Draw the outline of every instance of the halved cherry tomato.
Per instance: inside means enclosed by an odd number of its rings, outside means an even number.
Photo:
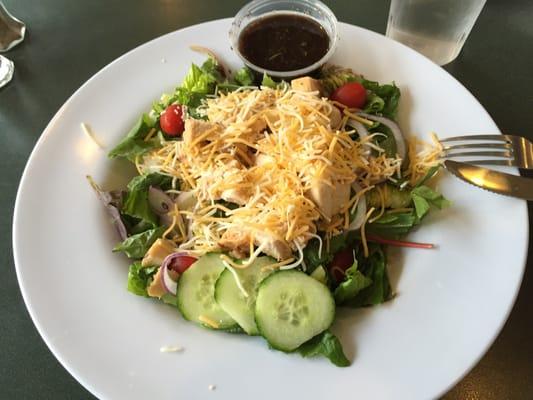
[[[191,256],[183,255],[179,255],[171,260],[170,264],[168,266],[169,269],[178,273],[181,274],[187,270],[193,263],[197,261],[197,258]]]
[[[166,134],[170,136],[175,136],[179,135],[184,131],[183,110],[181,106],[173,104],[167,107],[160,117],[160,124],[162,131]]]
[[[336,253],[333,259],[328,268],[331,274],[337,283],[342,282],[345,276],[345,272],[348,268],[352,266],[354,262],[353,249],[351,248],[347,248]]]
[[[350,108],[363,108],[366,102],[366,90],[363,85],[357,82],[352,82],[344,85],[336,89],[330,96],[331,100],[336,101]]]

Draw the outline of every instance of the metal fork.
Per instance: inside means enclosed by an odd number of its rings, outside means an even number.
[[[443,145],[442,154],[442,159],[460,158],[462,162],[479,165],[495,165],[512,166],[525,169],[533,169],[533,143],[527,139],[522,137],[511,135],[474,135],[470,136],[461,136],[442,139],[439,141]]]

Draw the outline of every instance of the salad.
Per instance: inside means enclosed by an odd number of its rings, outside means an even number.
[[[89,177],[91,183],[108,212],[121,240],[113,249],[131,258],[126,288],[134,294],[154,298],[177,308],[184,318],[209,329],[262,336],[272,349],[299,353],[305,357],[324,355],[337,366],[350,365],[336,336],[329,329],[334,322],[336,307],[367,307],[391,300],[393,295],[387,272],[386,245],[431,248],[431,244],[407,242],[401,239],[420,224],[431,209],[447,207],[448,201],[428,185],[439,169],[439,145],[406,139],[395,121],[401,92],[394,83],[382,85],[364,78],[349,69],[330,65],[323,67],[316,76],[278,82],[266,75],[259,77],[246,67],[230,76],[212,55],[201,66],[193,65],[180,86],[154,103],[150,111],[142,115],[126,137],[108,154],[112,158],[123,158],[134,164],[138,173],[125,188],[105,192]]]

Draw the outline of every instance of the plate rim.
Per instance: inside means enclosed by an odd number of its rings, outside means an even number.
[[[43,130],[35,144],[25,164],[18,186],[13,210],[12,231],[12,248],[17,281],[26,309],[41,338],[54,356],[65,370],[85,389],[98,398],[103,398],[102,393],[98,390],[83,377],[73,371],[73,368],[68,361],[61,356],[60,350],[53,345],[46,333],[46,329],[39,319],[31,305],[30,295],[22,283],[20,253],[18,239],[20,227],[18,221],[22,212],[20,202],[35,157],[44,142],[53,132],[54,126],[73,100],[79,93],[102,73],[131,54],[146,46],[149,46],[163,37],[213,24],[232,21],[233,17],[210,20],[181,28],[158,36],[136,46],[116,58],[97,71],[70,95],[57,111]],[[518,282],[508,306],[497,328],[490,337],[489,341],[479,355],[463,366],[464,371],[445,387],[435,393],[436,397],[440,397],[446,393],[465,377],[480,361],[492,346],[507,322],[515,304],[522,285],[527,263],[529,237],[530,233],[529,220],[529,212],[526,200],[519,202],[521,208],[518,212],[524,212],[528,218],[525,224],[525,234],[522,240],[524,245],[524,254],[520,255],[521,261],[521,268]],[[383,34],[357,25],[339,21],[339,25],[343,25],[361,30],[372,35],[376,35],[394,43],[417,58],[431,64],[454,81],[462,91],[481,108],[500,133],[500,129],[490,114],[476,97],[458,79],[423,55],[403,44],[387,37]],[[518,168],[512,168],[512,171],[517,172]]]

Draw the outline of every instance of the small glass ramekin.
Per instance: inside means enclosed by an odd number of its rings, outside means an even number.
[[[325,4],[318,0],[254,0],[243,7],[236,15],[229,32],[232,49],[247,66],[253,70],[261,74],[265,73],[272,77],[284,79],[292,78],[308,74],[316,70],[328,61],[335,51],[338,41],[337,19],[333,13]],[[245,58],[241,53],[239,49],[239,37],[241,33],[250,23],[259,19],[274,14],[291,14],[300,15],[312,18],[323,27],[329,37],[330,41],[329,49],[323,57],[314,63],[306,67],[291,71],[278,71],[266,69],[254,64]]]

